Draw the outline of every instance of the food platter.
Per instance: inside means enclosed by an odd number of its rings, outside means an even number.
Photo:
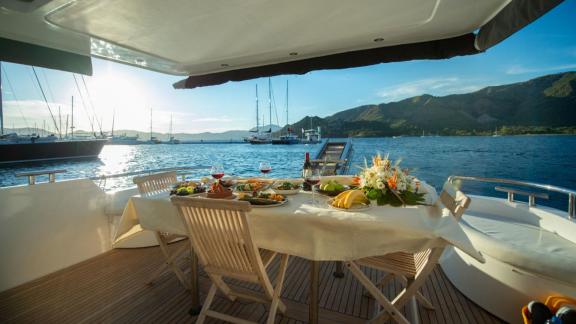
[[[252,208],[268,208],[279,207],[287,203],[288,201],[286,198],[285,200],[280,202],[267,199],[255,198],[245,198],[239,200],[244,201],[249,201],[251,205]]]
[[[345,191],[349,190],[351,188],[348,186],[344,186],[344,188],[340,190],[336,190],[330,191],[318,189],[317,188],[316,192],[323,195],[331,197],[334,197]]]
[[[239,193],[239,197],[238,200],[243,201],[249,201],[253,208],[268,208],[281,206],[285,204],[288,200],[285,196],[277,194],[271,193],[260,193],[254,195]]]
[[[372,205],[368,204],[360,203],[362,204],[354,204],[349,208],[340,208],[333,205],[332,204],[334,200],[333,198],[326,201],[328,206],[333,209],[348,212],[355,212],[364,211],[368,210],[372,208]]]
[[[276,183],[272,186],[272,190],[278,194],[283,195],[294,195],[298,193],[299,193],[302,188],[301,184],[299,183],[295,183],[287,181],[285,181],[281,183]]]

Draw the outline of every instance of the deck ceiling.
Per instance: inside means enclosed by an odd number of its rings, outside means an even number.
[[[91,38],[91,55],[176,75],[200,75],[260,66],[353,51],[450,38],[467,34],[476,30],[496,15],[511,0],[365,0],[360,2],[344,0],[293,0],[289,1],[271,0],[247,0],[241,1],[221,0],[197,1],[183,0],[78,0],[46,13],[45,19],[53,25]]]

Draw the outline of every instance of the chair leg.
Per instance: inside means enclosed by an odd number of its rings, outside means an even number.
[[[163,271],[167,267],[171,269],[177,277],[183,286],[187,289],[189,289],[189,284],[188,284],[182,271],[176,264],[174,261],[175,257],[179,256],[187,247],[187,245],[179,248],[174,254],[170,254],[165,238],[158,232],[155,232],[155,235],[162,253],[165,259],[165,267],[161,267]],[[160,270],[155,273],[155,275],[149,282],[150,285],[162,272]]]
[[[214,284],[212,284],[200,313],[196,321],[197,324],[201,324],[205,321],[207,313],[217,291],[217,286]]]
[[[289,258],[288,254],[283,254],[281,258],[281,264],[280,262],[279,272],[277,276],[272,300],[269,313],[267,320],[267,324],[273,324],[275,320],[276,314],[277,309],[279,309],[281,313],[285,314],[286,310],[285,305],[281,302],[280,297],[283,286],[284,280]]]
[[[387,313],[397,322],[403,324],[409,324],[408,320],[402,315],[399,311],[381,292],[370,280],[360,269],[354,262],[345,262],[346,266],[348,267],[351,272],[360,282],[372,295],[384,309],[383,312]],[[377,320],[377,318],[374,319]]]
[[[387,273],[376,285],[377,287],[381,288],[385,287],[386,284],[396,276],[397,275],[395,275],[391,273]],[[372,296],[371,295],[368,291],[363,292],[363,296],[368,297]]]
[[[435,308],[429,300],[419,291],[417,291],[415,295],[416,299],[420,302],[425,309],[430,310],[435,310]],[[399,276],[399,277],[403,282],[403,283],[407,285],[412,284],[413,279],[409,279],[403,276]]]

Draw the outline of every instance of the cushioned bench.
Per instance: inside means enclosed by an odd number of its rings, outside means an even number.
[[[523,223],[475,211],[469,211],[464,216],[462,222],[466,231],[473,243],[481,252],[520,269],[531,273],[567,283],[576,286],[576,244],[554,233],[543,230],[539,227],[528,223]]]

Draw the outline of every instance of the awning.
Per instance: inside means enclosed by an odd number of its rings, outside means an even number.
[[[470,55],[482,52],[494,46],[537,19],[564,1],[562,0],[513,0],[487,23],[481,27],[477,34],[472,33],[457,37],[420,43],[370,49],[331,55],[309,59],[222,72],[191,76],[174,84],[174,88],[178,89],[191,88],[221,84],[231,81],[238,81],[287,74],[304,74],[310,71],[359,67],[382,63],[429,59],[446,59],[456,56]]]
[[[36,66],[65,71],[87,75],[92,75],[92,68],[91,57],[46,47],[3,38],[0,37],[0,61]]]
[[[221,84],[230,81],[237,81],[288,74],[304,74],[316,70],[340,69],[372,65],[382,63],[429,59],[434,60],[451,58],[455,56],[470,55],[480,52],[474,47],[475,35],[471,33],[462,36],[441,40],[379,48],[336,54],[308,59],[244,69],[195,76],[191,76],[174,84],[175,89],[192,88]]]

